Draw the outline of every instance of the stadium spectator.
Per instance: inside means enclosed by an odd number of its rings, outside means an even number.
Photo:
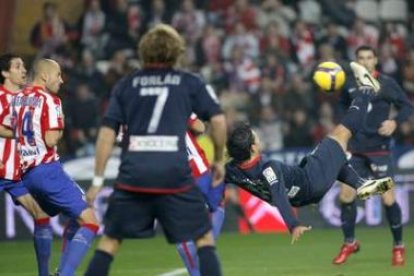
[[[67,30],[68,32],[66,23],[62,20],[58,13],[56,4],[49,2],[45,2],[43,6],[43,17],[32,29],[30,36],[30,41],[33,47],[39,50],[38,51],[37,56],[40,57],[49,56],[53,53],[59,48],[64,46],[68,39]]]
[[[83,47],[88,50],[92,51],[96,57],[104,57],[104,51],[108,38],[105,33],[106,19],[106,15],[101,9],[99,0],[91,0],[86,2],[87,7],[85,11],[81,17],[79,21],[80,37],[80,41]]]

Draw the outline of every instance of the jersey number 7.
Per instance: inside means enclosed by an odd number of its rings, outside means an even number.
[[[145,88],[141,88],[140,91],[140,96],[157,96],[157,97],[153,110],[152,114],[147,130],[148,133],[155,133],[158,127],[169,93],[169,91],[168,87],[147,87]]]

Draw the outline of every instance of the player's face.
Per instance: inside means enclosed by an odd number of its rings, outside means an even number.
[[[48,90],[52,93],[57,94],[59,90],[61,85],[63,82],[61,74],[61,70],[59,65],[56,65],[56,68],[50,72],[47,79],[46,86]]]
[[[252,130],[252,131],[254,138],[254,145],[253,143],[252,148],[253,154],[259,154],[261,152],[262,148],[261,142],[259,137],[256,132]]]
[[[362,50],[358,52],[357,57],[357,62],[362,65],[371,73],[375,71],[376,66],[378,62],[378,60],[373,51],[369,50]]]
[[[7,72],[6,77],[12,84],[19,86],[23,86],[26,82],[26,74],[27,72],[23,62],[21,58],[15,58],[11,60],[10,66],[10,70]]]

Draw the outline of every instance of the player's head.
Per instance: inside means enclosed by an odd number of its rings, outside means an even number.
[[[18,56],[14,54],[9,53],[0,56],[0,84],[5,85],[8,83],[12,85],[20,87],[24,85],[26,81],[26,74],[27,72],[23,60]]]
[[[365,67],[371,73],[375,71],[378,61],[376,50],[372,47],[367,45],[365,45],[358,47],[355,51],[356,61]]]
[[[164,67],[162,66],[171,67],[176,66],[181,58],[185,50],[185,44],[184,40],[175,29],[168,25],[164,24],[158,24],[147,32],[142,38],[138,46],[138,50],[139,56],[145,68],[146,67],[157,66]]]
[[[235,128],[231,133],[227,142],[227,149],[228,153],[231,158],[238,163],[241,163],[250,159],[251,157],[260,153],[260,142],[259,138],[256,133],[252,130],[250,126],[244,123],[241,123],[235,127]]]
[[[58,63],[51,59],[40,59],[35,63],[34,70],[34,81],[43,85],[52,93],[57,94],[63,81],[61,75],[61,69]]]

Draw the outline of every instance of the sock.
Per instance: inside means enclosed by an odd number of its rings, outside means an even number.
[[[216,241],[221,231],[222,225],[223,225],[225,212],[223,207],[221,206],[220,206],[213,212],[211,216],[213,231],[213,236]]]
[[[84,275],[85,276],[97,276],[95,275],[105,276],[109,275],[109,272],[110,266],[113,260],[113,256],[106,252],[98,249],[95,253],[88,266],[88,268]]]
[[[368,102],[369,104],[368,98],[363,96],[357,96],[352,102],[341,122],[341,124],[351,131],[353,135],[354,134],[360,130],[364,124],[365,119],[367,112]]]
[[[92,224],[83,224],[76,233],[68,247],[68,251],[65,262],[62,268],[60,275],[63,276],[73,276],[75,271],[79,265],[86,254],[92,242],[95,237],[98,230],[99,230],[99,226]]]
[[[341,227],[343,232],[344,238],[344,242],[346,243],[350,243],[354,242],[355,238],[355,226],[357,210],[356,209],[356,203],[357,202],[353,201],[349,203],[341,203],[341,220],[342,224]]]
[[[188,242],[177,243],[176,246],[178,252],[181,258],[184,263],[190,276],[200,276],[199,266],[199,262],[197,253],[197,249],[195,243],[192,241],[186,241]]]
[[[214,246],[205,246],[198,249],[198,253],[200,268],[200,275],[203,276],[218,276],[222,275],[221,270],[221,266],[217,255]]]
[[[69,245],[79,228],[79,224],[74,220],[70,219],[65,226],[64,231],[62,238],[62,246],[61,255],[57,272],[61,271],[66,261],[69,250]]]
[[[389,223],[390,229],[392,233],[394,244],[394,246],[398,246],[403,245],[402,237],[403,233],[402,226],[402,220],[401,209],[398,203],[394,202],[393,204],[389,206],[385,206],[386,216]]]
[[[37,219],[35,221],[34,234],[33,239],[34,237],[34,245],[36,256],[38,268],[38,276],[49,276],[49,261],[51,253],[51,249],[53,238],[52,229],[49,223],[51,219],[47,218]]]
[[[338,180],[350,186],[356,190],[358,188],[364,183],[364,179],[362,179],[356,171],[351,165],[352,164],[346,163],[341,169],[338,175],[337,180]]]

